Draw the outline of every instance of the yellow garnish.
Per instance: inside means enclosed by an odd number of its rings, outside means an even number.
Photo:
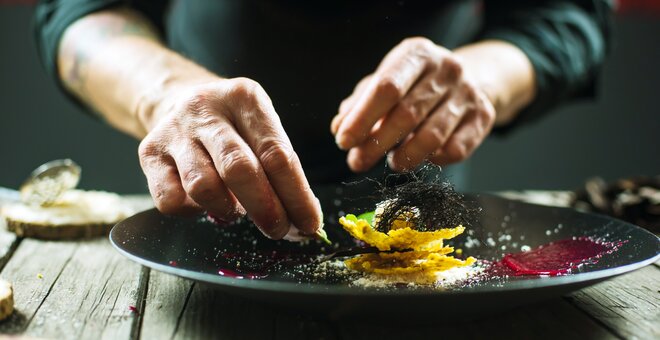
[[[436,251],[443,248],[442,239],[450,239],[461,234],[465,229],[462,225],[455,228],[449,228],[428,232],[422,232],[414,230],[409,227],[391,230],[386,234],[373,229],[366,220],[358,219],[355,221],[345,217],[341,217],[339,221],[342,226],[354,237],[368,244],[377,248],[381,251],[386,251],[394,249],[410,249],[424,251]]]
[[[461,226],[425,232],[414,230],[412,222],[399,220],[395,221],[395,225],[386,233],[375,230],[366,219],[359,219],[352,215],[348,215],[338,220],[344,229],[354,237],[382,251],[399,250],[412,250],[399,252],[363,254],[345,261],[345,265],[350,269],[386,277],[395,281],[431,284],[437,280],[436,273],[453,268],[472,265],[476,260],[472,257],[462,260],[447,255],[454,251],[453,247],[443,245],[443,239],[450,239],[464,232],[465,228]]]

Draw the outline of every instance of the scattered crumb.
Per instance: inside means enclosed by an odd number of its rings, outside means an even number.
[[[40,273],[38,273],[37,276],[38,279],[43,279],[43,275]]]

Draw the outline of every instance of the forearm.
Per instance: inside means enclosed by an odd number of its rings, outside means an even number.
[[[113,126],[137,138],[142,138],[151,130],[158,120],[155,107],[169,93],[177,87],[186,84],[206,82],[218,78],[214,74],[168,49],[160,43],[158,35],[147,20],[135,12],[127,9],[113,9],[99,12],[82,18],[68,28],[61,40],[58,57],[59,76],[66,87],[70,91],[102,116]]]
[[[513,120],[518,112],[534,100],[535,92],[534,68],[524,53],[514,45],[503,41],[489,40],[467,45],[454,51],[462,60],[466,77],[472,79],[478,87],[484,91],[491,101],[496,111],[495,125],[505,125]]]

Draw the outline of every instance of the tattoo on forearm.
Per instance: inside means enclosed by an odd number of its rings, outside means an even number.
[[[99,14],[92,19],[81,23],[84,27],[80,28],[74,41],[62,45],[60,52],[64,61],[60,64],[63,68],[61,73],[63,82],[66,87],[84,100],[86,98],[85,81],[86,69],[91,58],[96,52],[100,46],[117,37],[132,36],[139,36],[157,41],[161,39],[158,34],[148,21],[135,13],[125,10],[117,10],[111,15]]]

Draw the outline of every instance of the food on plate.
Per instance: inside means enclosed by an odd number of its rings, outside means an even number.
[[[2,206],[0,213],[5,219],[7,223],[7,229],[14,232],[21,237],[29,237],[45,239],[70,239],[85,238],[106,235],[115,223],[135,213],[134,209],[124,202],[119,195],[107,192],[97,191],[70,190],[64,193],[58,201],[46,207],[21,203],[15,203]]]
[[[457,236],[464,232],[465,228],[461,225],[451,228],[441,228],[430,230],[419,226],[419,214],[414,213],[415,209],[409,209],[407,213],[400,214],[387,228],[377,224],[382,223],[382,213],[390,202],[383,202],[374,213],[363,214],[359,217],[349,214],[340,218],[339,222],[353,237],[369,245],[377,248],[379,252],[359,255],[344,261],[347,268],[370,275],[372,279],[394,283],[434,284],[463,278],[470,273],[465,270],[453,270],[460,268],[468,267],[474,264],[477,259],[470,257],[464,260],[456,258],[450,255],[454,251],[453,247],[445,245],[443,241]]]

